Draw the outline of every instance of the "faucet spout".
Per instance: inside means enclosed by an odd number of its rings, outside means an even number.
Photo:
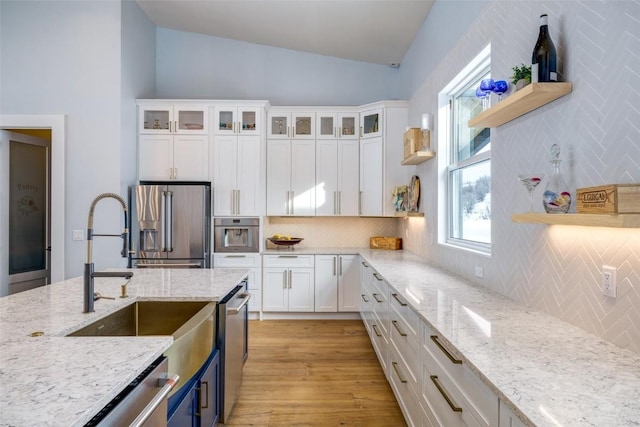
[[[123,247],[121,253],[121,257],[127,257],[128,253],[128,238],[127,215],[127,207],[126,203],[122,197],[114,193],[102,193],[95,198],[91,204],[88,216],[87,237],[87,257],[84,272],[84,293],[83,297],[84,305],[84,313],[94,312],[94,277],[123,277],[127,279],[133,277],[133,272],[128,271],[124,272],[94,272],[94,265],[92,261],[92,242],[94,236],[121,237],[123,240]],[[93,231],[94,211],[96,206],[99,201],[106,198],[112,198],[118,201],[122,207],[124,215],[124,229],[122,234],[95,234]]]

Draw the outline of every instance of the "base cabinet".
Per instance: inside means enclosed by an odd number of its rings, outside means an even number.
[[[233,269],[244,268],[249,270],[248,279],[248,285],[247,290],[252,296],[248,304],[249,312],[257,312],[261,311],[262,292],[262,267],[261,269],[262,260],[260,255],[255,253],[232,253],[234,254],[214,253],[213,267],[217,269],[222,268],[229,268]]]
[[[314,312],[314,255],[264,255],[263,260],[263,288],[262,311],[267,312]]]
[[[359,279],[360,275],[357,255],[315,255],[315,312],[355,312],[359,311],[360,290],[360,283]]]
[[[167,427],[209,427],[217,425],[220,414],[220,401],[219,397],[220,377],[220,360],[219,351],[216,349],[198,372],[185,384],[181,390],[169,399],[169,410]]]

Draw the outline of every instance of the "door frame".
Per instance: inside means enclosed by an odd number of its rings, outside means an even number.
[[[51,135],[51,267],[51,283],[55,283],[65,279],[65,156],[66,137],[65,120],[65,115],[14,115],[0,114],[0,129],[10,131],[16,129],[51,129]],[[0,297],[2,291],[8,291],[8,271],[4,269],[9,256],[2,252],[7,250],[0,245],[0,283],[6,285],[7,289],[0,288]],[[9,220],[2,217],[2,211],[0,211],[0,222]]]

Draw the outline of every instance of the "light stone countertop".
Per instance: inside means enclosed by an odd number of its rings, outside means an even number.
[[[66,335],[137,300],[165,300],[218,301],[238,284],[248,273],[242,269],[178,269],[174,270],[152,269],[136,269],[128,287],[129,298],[118,298],[123,278],[95,278],[95,290],[106,296],[115,296],[115,300],[101,299],[95,302],[95,313],[83,313],[83,278],[79,277],[6,297],[0,298],[0,426],[70,426],[83,425],[171,345],[172,337],[66,337]],[[45,334],[38,337],[28,336],[36,330]]]

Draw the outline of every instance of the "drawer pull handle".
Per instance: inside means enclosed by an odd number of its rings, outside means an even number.
[[[363,266],[368,268],[370,266],[365,262],[363,261],[361,262]]]
[[[278,258],[298,258],[298,256],[296,255],[278,255]]]
[[[407,306],[407,303],[403,302],[402,300],[398,298],[398,294],[397,293],[393,293],[392,295],[398,302],[402,307]]]
[[[369,301],[369,299],[365,296],[367,295],[362,294],[361,296],[364,302],[368,303]]]
[[[407,333],[403,332],[400,328],[397,321],[396,320],[392,320],[392,323],[395,328],[402,337],[406,337],[407,335]]]
[[[439,381],[438,377],[434,375],[431,375],[430,378],[447,403],[450,407],[452,411],[457,412],[462,412],[462,408],[455,405],[442,386]]]
[[[407,383],[407,380],[405,379],[401,376],[397,366],[399,364],[396,362],[392,362],[392,365],[394,369],[396,375],[402,384],[403,383]]]
[[[374,324],[373,323],[372,328],[377,337],[382,337],[382,334],[379,333],[378,329],[376,324]]]
[[[383,278],[378,275],[378,273],[373,273],[373,276],[379,281],[383,281]]]
[[[452,363],[457,364],[461,364],[464,362],[461,360],[457,359],[439,342],[438,338],[439,337],[435,335],[431,335],[430,338],[449,359]]]
[[[383,303],[384,301],[384,299],[380,300],[377,296],[379,294],[374,293],[373,296],[374,299],[379,303]]]

